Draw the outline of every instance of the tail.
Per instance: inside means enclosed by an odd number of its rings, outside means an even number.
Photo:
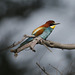
[[[15,53],[15,51],[24,45],[30,42],[35,38],[33,37],[29,37],[29,38],[22,43],[21,43],[19,47],[14,50],[12,50],[10,51]],[[16,54],[15,56],[17,56]]]
[[[32,41],[34,37],[30,37],[26,40],[21,44],[20,44],[19,48],[28,43]]]

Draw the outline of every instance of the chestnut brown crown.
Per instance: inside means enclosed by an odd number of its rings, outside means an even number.
[[[45,23],[51,26],[55,24],[55,21],[51,20],[50,20]]]

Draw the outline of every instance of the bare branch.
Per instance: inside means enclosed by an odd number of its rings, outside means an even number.
[[[30,35],[24,35],[24,37],[19,41],[17,43],[15,42],[11,45],[6,48],[2,49],[0,52],[10,48],[12,48],[16,46],[26,39],[26,38],[31,37],[36,37],[33,35],[28,36]],[[13,50],[12,49],[12,51],[13,51]]]
[[[66,49],[70,50],[75,49],[75,44],[63,44],[51,41],[47,40],[43,40],[44,44],[45,44],[49,47],[53,48]]]
[[[22,42],[25,38],[30,37],[36,37],[32,40],[34,41],[32,41],[26,44],[21,47],[14,50],[11,50],[11,52],[17,53],[14,55],[18,55],[16,54],[23,50],[27,48],[29,48],[33,51],[35,52],[35,49],[34,48],[36,44],[40,44],[45,46],[48,50],[52,52],[48,47],[53,48],[58,48],[63,50],[64,49],[71,50],[75,49],[75,44],[63,44],[51,41],[42,39],[41,37],[37,37],[33,36],[34,35],[28,36],[29,35],[24,35],[24,38],[20,41],[16,43],[15,43],[8,47],[9,48],[10,48],[14,47]]]
[[[38,38],[34,38],[34,40],[24,45],[16,50],[15,48],[15,50],[11,50],[11,52],[18,53],[26,48],[30,47],[31,50],[34,51],[34,48],[37,43],[41,38],[39,36]]]
[[[21,40],[16,43],[15,42],[10,46],[7,48],[12,48],[16,46],[22,42],[24,40],[29,37],[36,37],[32,35],[28,36],[30,35],[23,35],[25,36],[21,39],[23,40]]]
[[[50,74],[46,72],[45,68],[42,68],[36,61],[37,66],[47,75],[51,75]]]

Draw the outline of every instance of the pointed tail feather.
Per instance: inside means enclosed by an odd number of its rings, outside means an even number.
[[[20,44],[19,48],[28,43],[32,41],[34,37],[30,37],[26,40],[21,44]]]

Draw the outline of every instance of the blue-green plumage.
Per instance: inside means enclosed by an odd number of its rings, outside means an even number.
[[[49,27],[48,28],[47,27],[41,35],[38,35],[43,39],[45,39],[49,36],[53,29]],[[35,38],[32,37],[30,37],[21,44],[20,45],[19,47],[21,47],[26,44],[33,40]]]
[[[30,37],[21,44],[20,45],[19,47],[21,47],[26,44],[33,40],[33,37]]]
[[[49,36],[53,29],[49,27],[44,30],[44,32],[39,36],[43,39],[45,39]]]

